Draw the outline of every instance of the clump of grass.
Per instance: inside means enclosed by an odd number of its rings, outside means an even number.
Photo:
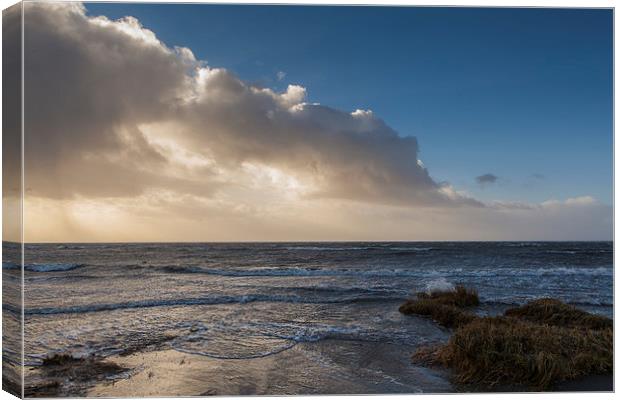
[[[45,366],[59,366],[66,365],[72,363],[78,362],[81,360],[78,358],[76,358],[69,354],[61,353],[59,354],[54,354],[50,355],[44,359],[43,358],[42,365]]]
[[[432,300],[437,303],[447,305],[451,305],[457,307],[470,307],[479,305],[479,298],[476,290],[465,287],[461,285],[456,285],[454,290],[442,291],[436,291],[428,293],[424,292],[417,293],[418,299],[425,300]]]
[[[540,390],[549,389],[554,383],[594,374],[607,374],[613,372],[613,320],[588,313],[554,299],[535,300],[523,306],[507,310],[504,316],[492,317],[476,317],[465,308],[479,304],[477,293],[473,290],[458,286],[454,291],[418,294],[417,300],[408,300],[399,309],[402,313],[429,316],[440,324],[450,328],[455,328],[455,332],[446,345],[420,348],[413,356],[414,361],[429,365],[441,364],[454,370],[456,384],[475,384],[491,387],[498,385],[518,385]]]
[[[79,381],[85,381],[107,376],[119,374],[128,370],[113,362],[105,360],[101,358],[92,356],[83,358],[75,357],[68,354],[55,354],[43,360],[42,365],[45,369],[48,376],[62,377],[67,379]]]
[[[450,328],[459,327],[472,321],[476,316],[453,305],[443,304],[435,299],[421,299],[419,300],[409,300],[399,307],[399,311],[404,314],[414,314],[429,317],[441,325]]]
[[[422,292],[417,294],[417,300],[408,300],[400,306],[399,311],[404,314],[414,314],[429,317],[440,324],[448,328],[454,328],[469,323],[477,317],[463,308],[479,305],[479,299],[476,291],[459,285],[452,290],[442,291],[436,291],[429,293]]]
[[[53,397],[59,397],[61,394],[61,386],[60,382],[56,381],[46,381],[33,386],[29,385],[24,387],[24,397],[44,397],[48,398]]]
[[[512,384],[525,385],[538,390],[548,389],[553,383],[593,374],[611,373],[613,369],[613,336],[612,329],[595,330],[591,329],[570,328],[530,322],[508,317],[488,317],[477,319],[457,329],[447,344],[437,352],[438,360],[455,371],[457,383],[484,384],[492,387],[497,384]]]
[[[433,366],[437,365],[441,363],[440,357],[440,353],[444,345],[438,344],[432,344],[430,345],[426,345],[419,347],[413,355],[412,360],[417,363],[428,366]]]
[[[599,330],[613,327],[613,321],[606,317],[591,314],[555,299],[547,298],[532,301],[523,306],[506,310],[505,315],[537,323],[541,323],[555,326],[583,328]]]
[[[24,389],[26,397],[61,397],[71,392],[76,393],[81,393],[94,382],[104,380],[117,379],[130,370],[98,356],[77,357],[67,353],[57,353],[49,355],[42,360],[38,376],[30,379],[30,383]]]

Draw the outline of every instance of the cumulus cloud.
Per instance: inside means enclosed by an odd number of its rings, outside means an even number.
[[[499,178],[495,175],[490,173],[488,173],[476,177],[475,179],[478,184],[482,186],[493,184],[497,182]]]
[[[90,197],[134,196],[157,187],[209,195],[229,183],[223,171],[238,172],[245,163],[279,169],[309,187],[305,195],[314,198],[338,198],[364,202],[410,206],[440,206],[481,205],[477,201],[460,194],[447,195],[444,186],[436,182],[418,161],[418,143],[414,137],[402,137],[370,111],[346,112],[306,101],[306,88],[292,84],[282,93],[248,84],[226,69],[211,67],[196,59],[189,48],[168,48],[135,18],[127,17],[114,21],[101,17],[89,17],[81,4],[27,3],[26,10],[25,72],[27,183],[33,195],[63,199],[78,195]],[[189,149],[211,162],[191,167],[170,158],[157,143],[172,143],[183,151]]]
[[[24,56],[25,122],[25,166],[27,173],[26,184],[31,194],[56,198],[70,197],[76,194],[91,196],[132,196],[153,185],[164,184],[171,180],[167,166],[168,162],[138,129],[139,122],[152,120],[170,112],[170,108],[182,94],[186,80],[184,59],[159,43],[153,33],[142,28],[137,20],[128,18],[113,22],[103,18],[86,18],[82,5],[74,3],[28,3],[25,7],[25,52]],[[187,180],[178,178],[185,185]]]

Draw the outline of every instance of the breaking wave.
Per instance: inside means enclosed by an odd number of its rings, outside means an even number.
[[[46,272],[67,271],[76,269],[85,266],[84,264],[77,264],[71,263],[67,264],[63,263],[49,263],[45,264],[25,264],[24,267],[25,270],[35,272]],[[2,268],[8,270],[20,269],[21,265],[16,263],[8,262],[2,262]]]
[[[26,264],[24,267],[25,270],[36,272],[49,272],[64,271],[68,271],[76,269],[85,266],[84,264],[70,264],[54,263],[49,264]]]
[[[554,267],[544,268],[508,268],[465,270],[461,268],[451,268],[424,270],[412,269],[341,269],[301,268],[302,267],[284,268],[236,269],[200,269],[193,267],[188,267],[188,273],[201,273],[212,275],[234,277],[269,276],[281,277],[290,276],[351,276],[374,277],[437,277],[457,275],[459,277],[477,277],[518,276],[575,275],[602,276],[613,276],[613,268],[605,267],[583,268]]]
[[[393,297],[388,294],[375,296],[344,296],[339,298],[325,299],[309,298],[301,296],[289,295],[265,295],[257,294],[255,295],[225,296],[218,296],[195,298],[188,298],[157,300],[147,300],[113,303],[97,304],[63,307],[49,307],[25,309],[24,314],[32,315],[72,314],[126,309],[179,306],[228,304],[237,303],[241,304],[255,302],[306,303],[310,304],[335,303],[364,302],[368,302],[392,300],[400,299],[400,297]]]

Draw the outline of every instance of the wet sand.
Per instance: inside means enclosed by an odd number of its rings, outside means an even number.
[[[99,376],[83,380],[73,372],[73,381],[54,386],[53,381],[43,379],[35,386],[27,387],[26,397],[153,397],[257,395],[362,394],[387,394],[501,392],[530,392],[526,387],[510,386],[482,387],[473,385],[455,386],[450,383],[450,370],[435,367],[429,368],[411,363],[411,355],[415,350],[412,346],[340,340],[324,340],[316,342],[301,343],[287,350],[264,357],[245,359],[220,359],[185,353],[170,349],[140,351],[127,355],[111,356],[99,362],[118,366],[122,373],[105,377]],[[569,392],[613,392],[613,375],[597,375],[555,385],[550,391]],[[74,366],[86,378],[91,368],[79,362]]]
[[[129,378],[113,382],[99,383],[86,392],[88,396],[109,397],[241,395],[349,394],[420,393],[420,386],[427,388],[429,393],[445,393],[454,391],[447,372],[413,365],[410,360],[411,350],[400,345],[331,340],[318,342],[302,343],[288,350],[265,357],[242,360],[226,360],[182,353],[174,350],[167,350],[137,353],[127,357],[112,357],[108,359],[134,371]]]

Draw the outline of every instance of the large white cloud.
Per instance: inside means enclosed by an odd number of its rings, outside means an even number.
[[[312,197],[340,198],[365,202],[405,205],[481,205],[474,200],[451,191],[434,181],[418,161],[418,145],[415,138],[400,136],[370,111],[345,112],[321,105],[305,103],[306,89],[292,84],[283,94],[247,84],[225,69],[210,67],[195,59],[189,48],[168,48],[134,18],[128,17],[115,21],[102,17],[87,17],[83,6],[76,4],[27,3],[25,12],[26,140],[27,184],[33,195],[66,198],[79,194],[90,197],[107,196],[134,196],[156,186],[183,192],[189,190],[208,195],[227,181],[215,171],[237,170],[245,163],[275,167],[310,187],[306,194]],[[182,169],[155,144],[164,140],[183,149],[189,149],[211,161],[188,171],[187,165]]]

